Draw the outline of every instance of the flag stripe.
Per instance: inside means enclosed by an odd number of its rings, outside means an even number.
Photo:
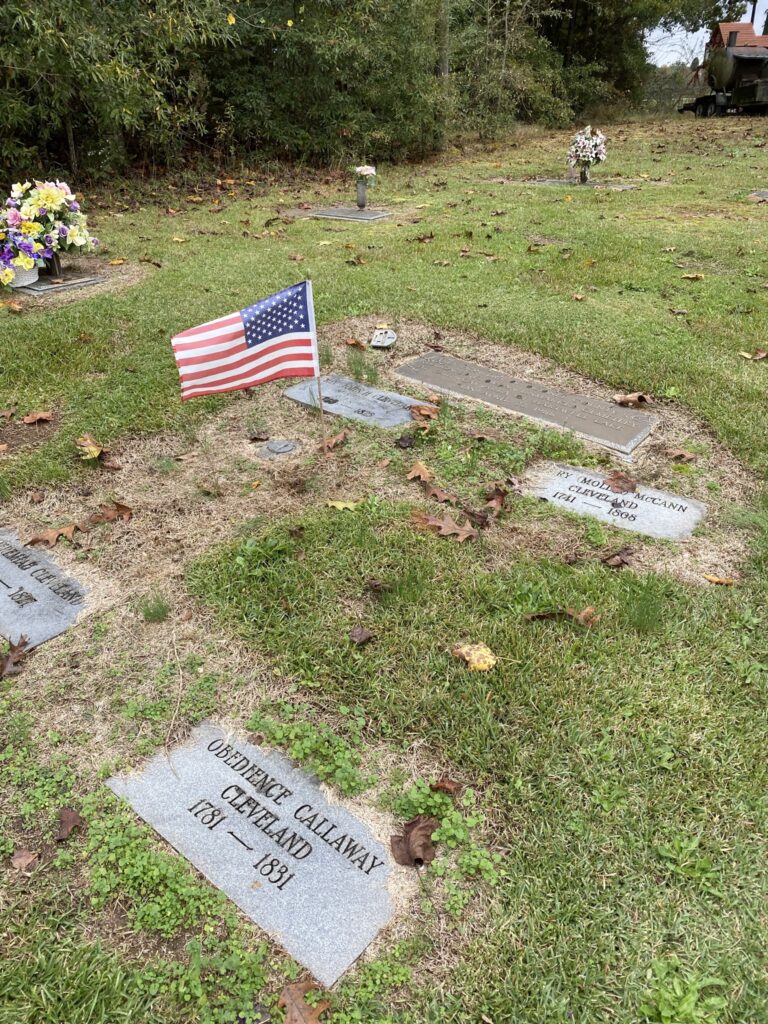
[[[172,343],[175,352],[181,352],[195,350],[207,342],[218,344],[228,342],[232,340],[245,338],[244,326],[241,321],[238,325],[227,326],[205,334],[200,336],[196,340],[179,343],[174,338]]]
[[[280,347],[300,344],[302,348],[306,349],[311,340],[307,338],[306,334],[292,334],[284,336],[277,340],[248,349],[243,340],[238,344],[229,343],[225,346],[216,346],[214,351],[209,347],[184,357],[177,357],[177,363],[180,368],[180,372],[187,367],[208,363],[212,366],[234,359],[239,355],[247,352],[264,354]]]
[[[242,322],[239,311],[237,312],[185,331],[179,333],[176,338],[186,338],[203,337],[213,331]]]
[[[261,354],[255,355],[252,351],[245,355],[235,363],[218,367],[211,364],[202,369],[185,372],[182,376],[182,381],[185,385],[189,381],[218,381],[234,375],[241,375],[241,371],[248,373],[251,368],[256,369],[276,366],[282,361],[293,359],[311,360],[313,355],[304,348],[293,346],[278,346],[279,351],[268,354]],[[217,368],[222,372],[216,373]]]
[[[182,398],[185,399],[202,395],[219,393],[241,389],[261,384],[284,377],[295,376],[312,376],[312,373],[308,373],[306,363],[296,364],[285,364],[281,370],[265,374],[256,374],[246,379],[239,378],[236,384],[224,382],[218,385],[209,385],[182,389]]]

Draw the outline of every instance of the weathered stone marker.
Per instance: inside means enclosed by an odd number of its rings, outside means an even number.
[[[589,187],[596,188],[604,188],[611,191],[624,191],[637,190],[639,186],[630,184],[621,184],[598,180],[592,180],[582,183],[576,178],[555,179],[550,178],[546,179],[531,179],[519,183],[527,186],[531,185],[536,186],[559,186],[581,188]]]
[[[379,390],[354,380],[336,375],[322,378],[323,411],[385,428],[399,426],[411,422],[411,406],[425,404],[417,399],[391,392]],[[313,379],[309,379],[284,391],[285,397],[314,408],[319,407],[317,382]]]
[[[274,439],[270,441],[256,452],[257,457],[267,460],[283,457],[294,453],[299,447],[297,443],[289,440]]]
[[[67,274],[60,278],[45,276],[41,277],[35,282],[18,290],[29,294],[42,295],[50,294],[61,291],[96,285],[105,282],[108,278],[98,275],[85,275]]]
[[[329,803],[316,781],[279,754],[235,739],[214,722],[204,722],[194,731],[187,744],[152,759],[141,774],[111,778],[107,784],[197,868],[327,987],[345,972],[389,921],[393,910],[386,884],[390,871],[389,855],[362,822],[340,806]]]
[[[430,353],[398,367],[398,373],[440,391],[460,397],[469,397],[512,413],[522,415],[546,424],[571,430],[580,436],[627,456],[649,435],[658,420],[655,416],[621,407],[604,400],[565,392],[523,379],[517,379],[474,363],[439,353]]]
[[[338,207],[340,208],[330,208],[313,211],[310,215],[312,218],[368,222],[373,222],[388,219],[391,215],[390,211],[382,210],[350,208]]]
[[[635,492],[616,493],[607,485],[605,475],[590,469],[550,463],[528,475],[530,493],[559,507],[578,514],[593,517],[607,524],[658,538],[680,540],[688,537],[705,515],[707,506],[698,501],[640,485]]]
[[[0,529],[0,635],[17,644],[22,635],[27,638],[30,647],[34,647],[61,633],[75,621],[85,602],[86,592],[76,581],[65,575],[54,561],[35,549],[25,547],[12,531]]]

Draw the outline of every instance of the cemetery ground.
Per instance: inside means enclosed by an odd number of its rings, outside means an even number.
[[[319,777],[384,845],[417,813],[438,817],[437,860],[425,872],[395,866],[390,882],[394,919],[330,995],[323,1022],[649,1022],[725,1024],[766,1019],[766,625],[768,510],[764,498],[766,359],[746,359],[765,347],[767,207],[748,194],[766,185],[768,129],[760,118],[612,126],[601,178],[636,190],[535,186],[522,179],[561,176],[567,136],[522,130],[509,146],[453,153],[438,163],[387,169],[371,199],[394,214],[373,226],[310,219],[306,208],[350,202],[343,175],[216,174],[93,190],[86,206],[107,251],[93,264],[110,279],[91,291],[1,305],[0,407],[15,411],[1,432],[2,526],[23,538],[80,523],[106,505],[101,522],[57,539],[48,554],[89,592],[85,614],[0,681],[1,899],[0,1024],[283,1020],[282,988],[309,975],[105,788],[104,780],[171,749],[205,718],[281,749]],[[287,380],[229,397],[180,403],[170,336],[259,299],[304,277],[313,279],[323,369],[439,404],[438,417],[391,430],[326,417],[328,433],[350,432],[324,457],[317,414],[282,397]],[[431,347],[567,391],[608,399],[618,392],[652,394],[659,426],[629,462],[573,436],[412,384],[396,370]],[[628,474],[642,483],[707,503],[707,517],[689,541],[653,540],[561,512],[524,494],[526,473],[544,460]],[[474,516],[477,537],[436,536],[417,515],[466,517]],[[451,652],[459,645],[482,643],[498,658],[491,671],[473,671]],[[391,352],[358,347],[383,320],[400,333]],[[106,459],[82,460],[74,441],[86,433],[110,450]],[[297,441],[296,451],[269,461],[258,456],[266,438]],[[64,838],[60,810],[76,809],[75,827]]]

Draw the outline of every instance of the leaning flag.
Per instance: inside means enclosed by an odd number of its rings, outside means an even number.
[[[281,291],[240,311],[183,332],[171,340],[181,380],[182,399],[245,389],[283,377],[319,377],[319,363],[311,281],[305,281]]]

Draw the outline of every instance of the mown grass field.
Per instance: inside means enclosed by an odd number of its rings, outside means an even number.
[[[407,493],[375,493],[374,466],[393,447],[363,429],[342,449],[358,505],[351,512],[326,507],[340,470],[316,467],[306,496],[284,514],[243,515],[230,537],[181,565],[186,595],[131,603],[87,620],[34,655],[19,676],[0,682],[3,963],[0,967],[0,1024],[254,1021],[259,1002],[279,1021],[278,992],[300,970],[104,792],[103,778],[161,748],[170,733],[221,712],[285,745],[310,737],[315,767],[333,780],[377,776],[368,797],[400,817],[435,800],[409,790],[445,772],[472,792],[477,825],[451,824],[465,860],[458,876],[427,874],[399,939],[346,979],[328,1017],[333,1023],[750,1024],[768,1018],[765,942],[768,892],[766,766],[768,512],[761,496],[733,512],[746,532],[748,553],[733,587],[693,586],[662,572],[608,569],[599,559],[628,539],[515,499],[497,525],[462,546],[413,528]],[[0,458],[6,510],[32,487],[69,493],[93,486],[71,443],[83,431],[120,451],[158,433],[194,444],[202,423],[225,414],[236,398],[181,404],[168,339],[173,333],[311,276],[320,324],[367,315],[465,331],[545,356],[621,391],[647,391],[691,413],[762,482],[768,465],[765,436],[766,365],[739,356],[764,347],[768,293],[766,209],[746,197],[766,185],[768,128],[758,119],[615,126],[609,132],[609,163],[595,175],[637,184],[637,191],[553,189],[490,180],[560,175],[567,138],[522,131],[509,145],[406,168],[383,168],[375,200],[398,211],[391,222],[367,228],[305,219],[264,225],[282,207],[339,201],[343,188],[322,176],[283,182],[232,172],[233,184],[163,181],[93,195],[97,231],[113,258],[145,271],[137,284],[51,309],[1,310],[0,406],[56,411],[51,437]],[[595,460],[577,441],[451,404],[415,450],[447,486],[476,501],[484,479],[520,471],[539,457]],[[471,673],[449,652],[458,642],[487,643],[500,660],[491,673]],[[525,545],[530,524],[566,536],[579,559]],[[53,842],[61,804],[78,807],[89,826],[64,845]],[[596,625],[528,618],[539,611],[593,606],[601,616]],[[492,424],[503,436],[466,458],[460,431]],[[261,689],[233,671],[225,649],[261,666],[272,682]],[[29,875],[9,868],[19,846],[45,852]],[[357,648],[346,637],[360,623],[374,631],[376,640]],[[258,414],[268,429],[278,398],[259,396]],[[195,655],[176,652],[176,631],[185,628]],[[84,559],[110,556],[108,533]]]

